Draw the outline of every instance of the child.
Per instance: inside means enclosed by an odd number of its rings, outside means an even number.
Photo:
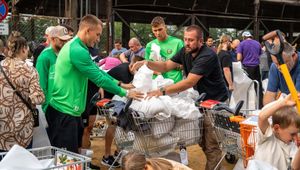
[[[297,114],[297,112],[294,107],[295,103],[289,94],[286,98],[277,100],[272,104],[264,108],[259,115],[258,125],[257,148],[254,155],[255,159],[263,161],[275,167],[280,170],[286,170],[289,166],[291,162],[292,154],[293,150],[297,149],[295,143],[292,142],[297,140],[297,136],[300,126],[300,118]],[[272,117],[272,123],[270,126],[268,119],[270,117]]]
[[[167,159],[161,158],[145,158],[145,155],[140,153],[134,152],[129,152],[129,153],[125,155],[122,159],[122,170],[192,170],[192,169],[178,162]]]

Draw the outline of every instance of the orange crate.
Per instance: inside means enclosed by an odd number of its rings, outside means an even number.
[[[255,125],[246,124],[242,123],[240,123],[240,130],[241,138],[242,152],[243,162],[245,169],[247,166],[247,162],[248,164],[249,159],[251,159],[254,154],[256,141],[256,136],[257,130]]]

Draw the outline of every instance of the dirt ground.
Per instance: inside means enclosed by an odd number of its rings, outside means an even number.
[[[201,149],[198,145],[194,145],[187,148],[188,154],[189,164],[188,166],[193,169],[196,170],[203,170],[205,169],[206,159],[204,154]],[[108,169],[107,167],[103,166],[100,162],[104,153],[104,139],[99,138],[97,139],[93,139],[91,142],[91,148],[93,149],[94,153],[92,159],[92,163],[101,167],[101,170],[105,170]],[[233,166],[235,165],[227,163],[225,160],[223,160],[222,165],[222,170],[231,170],[235,167]]]

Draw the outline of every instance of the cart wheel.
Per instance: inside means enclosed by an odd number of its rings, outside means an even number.
[[[237,162],[236,156],[232,154],[228,153],[227,153],[225,157],[225,159],[228,163],[233,164]]]

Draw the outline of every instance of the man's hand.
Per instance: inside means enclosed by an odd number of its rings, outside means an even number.
[[[129,98],[131,98],[139,101],[144,98],[144,94],[138,91],[133,90],[129,90],[127,96]]]
[[[163,94],[159,89],[157,90],[151,91],[147,93],[146,99],[149,99],[153,97],[158,97],[163,95]]]
[[[147,63],[147,61],[145,60],[141,61],[139,61],[135,63],[132,67],[133,72],[134,71],[137,71],[140,67]]]
[[[128,90],[131,89],[135,88],[135,86],[133,84],[129,83],[130,84],[121,83],[121,87]]]

